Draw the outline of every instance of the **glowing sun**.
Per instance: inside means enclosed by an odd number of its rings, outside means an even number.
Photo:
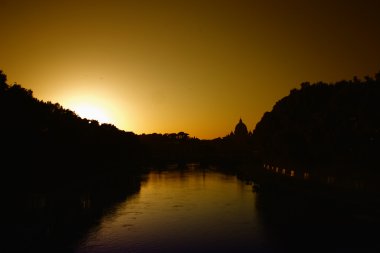
[[[83,103],[79,104],[77,104],[73,106],[73,110],[77,113],[76,114],[83,118],[86,118],[90,120],[96,120],[100,123],[110,123],[110,118],[106,111],[100,107],[97,106],[93,104]]]

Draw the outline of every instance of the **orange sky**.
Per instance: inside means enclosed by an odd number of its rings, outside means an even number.
[[[380,1],[373,0],[349,1],[320,0],[316,1],[295,0],[291,1],[241,1],[237,0],[223,1],[144,1],[88,0],[42,1],[0,0],[1,12],[0,68],[7,74],[10,83],[16,82],[33,91],[38,99],[60,103],[64,107],[75,110],[82,106],[96,109],[120,129],[137,133],[164,133],[184,131],[203,140],[228,135],[241,116],[249,129],[253,130],[265,111],[270,111],[274,103],[305,81],[315,82],[320,81],[331,82],[374,74],[380,70],[380,17]]]

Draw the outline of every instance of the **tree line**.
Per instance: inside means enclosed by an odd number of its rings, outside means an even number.
[[[63,108],[60,104],[41,101],[33,97],[33,93],[18,84],[8,85],[6,75],[0,70],[0,134],[2,141],[2,164],[7,164],[6,173],[15,177],[20,174],[43,178],[64,175],[84,177],[90,174],[98,174],[127,173],[145,165],[156,164],[198,162],[209,164],[233,164],[251,162],[259,163],[263,162],[281,166],[305,166],[331,169],[341,167],[370,169],[379,164],[379,159],[377,154],[380,150],[380,112],[377,107],[380,100],[380,72],[373,77],[366,76],[363,81],[355,77],[351,80],[345,80],[334,83],[319,82],[311,84],[307,82],[301,84],[300,88],[291,90],[289,94],[277,102],[271,111],[265,113],[251,134],[247,132],[243,123],[239,122],[234,132],[224,137],[211,140],[200,140],[184,132],[160,134],[156,133],[137,135],[133,133],[120,130],[111,124],[100,124],[95,120],[83,119],[70,110]]]
[[[34,182],[38,184],[45,183],[49,181],[54,184],[55,180],[65,180],[69,178],[84,178],[91,174],[111,174],[115,171],[126,173],[135,170],[142,157],[142,149],[137,136],[133,133],[120,130],[111,124],[100,124],[95,120],[81,118],[74,112],[64,108],[58,103],[40,101],[33,96],[33,92],[16,83],[12,85],[8,85],[6,75],[0,70],[0,135],[2,148],[1,155],[1,164],[4,178],[12,178],[12,182],[23,184],[28,183],[22,181]]]
[[[296,164],[309,167],[330,168],[337,168],[341,167],[345,169],[356,168],[363,170],[368,169],[372,170],[379,165],[380,137],[380,112],[379,108],[380,94],[380,72],[373,77],[366,76],[363,81],[356,77],[351,80],[344,80],[334,83],[319,82],[311,84],[307,82],[301,84],[300,88],[291,90],[289,95],[278,101],[270,112],[265,113],[253,132],[251,142],[252,146],[259,154],[262,159],[268,162],[284,166],[288,164]]]

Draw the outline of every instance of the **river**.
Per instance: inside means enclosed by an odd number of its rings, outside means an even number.
[[[264,193],[254,191],[253,182],[239,180],[235,175],[222,173],[212,169],[201,169],[196,166],[191,166],[183,170],[171,170],[151,171],[141,185],[139,192],[119,203],[101,218],[97,225],[92,227],[80,242],[75,252],[82,253],[161,252],[292,252],[297,249],[306,252],[374,252],[380,248],[373,231],[380,224],[376,218],[367,216],[365,212],[357,212],[361,207],[351,210],[352,206],[343,205],[330,200],[321,200],[301,194],[285,193]]]
[[[321,186],[315,185],[309,186],[308,180],[293,186],[293,177],[285,177],[268,174],[268,178],[261,176],[259,185],[254,176],[248,179],[234,174],[222,172],[213,167],[202,168],[195,164],[190,164],[183,168],[174,168],[170,167],[158,170],[153,169],[142,175],[121,174],[115,175],[110,174],[58,184],[52,184],[25,189],[7,187],[1,192],[2,206],[0,224],[2,231],[0,238],[0,252],[110,253],[187,252],[264,252],[273,253],[296,252],[380,252],[380,243],[378,239],[378,229],[380,225],[380,199],[378,195],[358,194],[353,191],[340,191],[336,194]]]

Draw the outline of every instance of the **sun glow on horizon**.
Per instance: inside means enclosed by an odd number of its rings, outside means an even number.
[[[80,103],[72,106],[72,108],[77,115],[83,118],[85,118],[89,120],[96,120],[100,123],[112,123],[110,117],[104,109],[100,107],[93,104],[87,103]]]
[[[71,80],[63,85],[66,88],[59,91],[56,98],[63,106],[75,112],[79,117],[91,120],[96,120],[101,124],[106,123],[116,125],[118,119],[117,102],[118,100],[114,94],[102,86],[98,84],[93,80]],[[89,85],[91,82],[94,86],[92,87]]]

